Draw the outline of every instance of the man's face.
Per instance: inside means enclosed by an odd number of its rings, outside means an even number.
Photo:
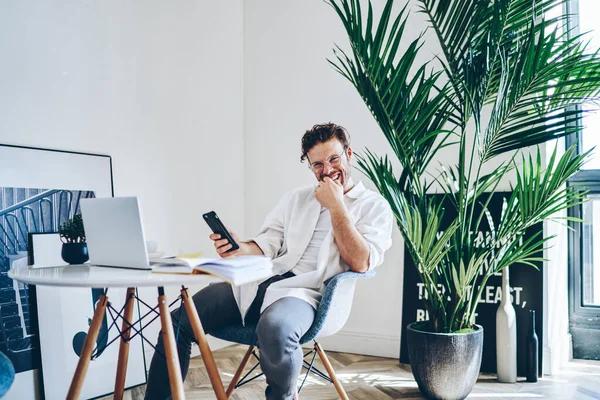
[[[331,178],[334,182],[339,183],[345,188],[349,181],[350,177],[350,165],[349,161],[352,156],[352,150],[348,147],[345,151],[341,142],[335,138],[326,142],[317,144],[308,151],[308,160],[317,180],[321,181],[326,177]]]

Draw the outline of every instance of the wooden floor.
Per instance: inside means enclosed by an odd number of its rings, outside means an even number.
[[[397,359],[383,358],[343,353],[327,352],[330,360],[350,399],[357,400],[422,399],[419,391],[408,366],[399,364]],[[586,362],[572,362],[560,375],[542,378],[537,384],[519,382],[515,384],[501,384],[496,381],[495,376],[482,374],[469,398],[476,399],[533,399],[537,398],[566,400],[571,399],[583,400],[600,399],[600,363]],[[191,400],[215,399],[205,370],[200,358],[194,358],[185,383],[186,399]],[[227,386],[247,348],[241,346],[234,346],[213,352],[224,382]],[[311,375],[307,380],[300,394],[300,400],[333,400],[339,398],[332,384]],[[260,378],[234,391],[231,399],[240,400],[264,400],[265,378]],[[144,388],[140,387],[127,394],[126,398],[135,400],[143,398]],[[314,364],[324,371],[322,364],[318,361]]]

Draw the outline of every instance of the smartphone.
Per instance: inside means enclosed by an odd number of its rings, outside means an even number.
[[[221,239],[226,238],[232,246],[232,248],[226,251],[226,253],[240,249],[239,246],[235,241],[215,212],[212,211],[202,215],[204,219],[215,234],[221,235]]]

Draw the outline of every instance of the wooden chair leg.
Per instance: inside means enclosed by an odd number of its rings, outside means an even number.
[[[161,324],[161,335],[163,335],[163,341],[165,349],[165,354],[169,378],[171,393],[173,400],[181,400],[185,398],[183,383],[177,350],[169,307],[163,288],[158,287],[159,295],[158,299]]]
[[[228,396],[227,396],[211,351],[203,328],[195,306],[189,295],[188,290],[185,288],[181,290],[183,302],[195,337],[198,343],[201,354],[215,394],[218,400],[227,400]]]
[[[232,379],[226,391],[227,398],[229,398],[235,389],[236,386],[240,379],[249,360],[252,355],[255,346],[249,346],[249,347],[241,362]]]
[[[86,374],[96,342],[105,312],[108,301],[108,297],[102,294],[96,306],[93,318],[91,322],[77,366],[67,395],[67,400],[76,400],[79,398]]]
[[[314,347],[318,354],[329,375],[333,382],[338,394],[342,400],[349,400],[349,399],[344,389],[338,379],[325,353],[322,348],[319,344],[315,342],[315,346]]]
[[[117,400],[123,400],[124,392],[126,377],[129,352],[129,339],[131,335],[131,330],[130,326],[133,316],[134,304],[135,288],[128,288],[126,293],[125,306],[123,317],[122,330],[122,337],[120,343],[116,376],[114,393],[113,398]]]

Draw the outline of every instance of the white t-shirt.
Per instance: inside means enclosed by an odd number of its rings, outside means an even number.
[[[290,270],[296,275],[298,275],[317,270],[317,260],[320,249],[326,236],[332,228],[331,218],[329,209],[322,206],[317,224],[311,239],[304,253],[295,267]]]

